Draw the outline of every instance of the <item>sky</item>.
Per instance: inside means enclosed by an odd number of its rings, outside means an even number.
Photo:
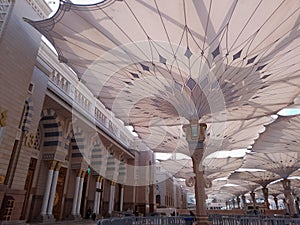
[[[289,116],[296,115],[300,114],[300,109],[298,108],[286,108],[281,110],[277,113],[277,114],[281,116]]]

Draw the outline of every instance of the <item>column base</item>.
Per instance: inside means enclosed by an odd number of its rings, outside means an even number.
[[[208,220],[208,217],[206,216],[199,216],[195,218],[197,219],[196,220],[195,224],[198,225],[212,225],[212,222]]]
[[[37,222],[44,223],[49,223],[49,222],[51,223],[56,221],[56,220],[53,215],[43,214],[44,215],[40,215],[36,220]]]

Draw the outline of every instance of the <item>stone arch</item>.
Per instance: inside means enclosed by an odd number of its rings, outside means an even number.
[[[106,149],[108,150],[107,165],[106,174],[106,178],[112,181],[116,182],[118,178],[118,174],[120,162],[118,159],[116,159],[114,152],[111,145]]]
[[[108,155],[106,150],[105,148],[99,140],[96,140],[92,149],[91,150],[91,164],[92,168],[97,174],[102,176],[105,177],[105,175],[107,167],[107,159]]]
[[[41,115],[40,126],[42,130],[41,133],[43,151],[44,153],[43,158],[46,160],[51,160],[55,158],[56,159],[60,161],[64,161],[65,156],[63,154],[64,147],[62,133],[63,133],[63,129],[58,117],[56,113],[53,109],[46,109],[42,111]]]
[[[71,141],[71,154],[72,164],[72,168],[81,169],[86,169],[84,168],[88,166],[88,161],[86,153],[86,149],[87,145],[86,142],[86,138],[83,131],[80,127],[76,127],[75,131],[74,129],[73,131]]]
[[[126,181],[127,172],[126,161],[122,159],[121,158],[119,165],[118,178],[117,182],[121,184],[124,184]]]

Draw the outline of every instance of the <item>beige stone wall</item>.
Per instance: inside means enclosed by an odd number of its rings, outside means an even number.
[[[124,201],[123,210],[126,210],[130,208],[130,209],[134,209],[135,199],[135,187],[133,186],[126,186],[125,184],[124,189]]]
[[[25,100],[31,95],[28,91],[29,85],[31,81],[37,54],[41,39],[41,35],[30,26],[24,22],[23,17],[27,17],[35,20],[40,19],[43,12],[38,9],[39,7],[34,8],[25,0],[23,1],[12,1],[11,10],[7,17],[6,23],[2,30],[0,40],[0,60],[1,64],[0,77],[0,103],[1,111],[7,110],[7,116],[5,132],[2,140],[0,144],[0,177],[7,177],[4,181],[8,186],[1,186],[3,179],[0,182],[0,187],[3,191],[0,195],[5,197],[0,202],[3,207],[6,203],[6,199],[10,198],[14,199],[13,215],[9,220],[19,220],[22,210],[25,194],[24,187],[31,156],[35,155],[31,148],[22,146],[25,140],[21,138],[19,145],[16,141],[20,136],[20,125],[23,120],[22,116]],[[17,166],[11,167],[10,174],[12,179],[8,179],[7,172],[10,163]],[[13,149],[15,149],[16,163],[11,162]],[[42,5],[46,3],[40,1]]]
[[[7,170],[8,165],[16,136],[25,100],[28,94],[27,90],[31,80],[32,74],[36,59],[37,52],[39,47],[41,35],[30,26],[23,21],[23,17],[29,17],[33,19],[38,19],[39,17],[29,4],[25,1],[14,1],[13,6],[0,40],[0,60],[1,64],[0,77],[1,91],[0,98],[0,106],[4,109],[8,109],[7,127],[0,148],[0,175],[5,175]],[[27,164],[24,161],[24,166]]]
[[[148,215],[153,209],[155,202],[155,196],[154,198],[155,190],[155,185],[152,185],[154,181],[150,170],[151,170],[149,165],[154,163],[153,162],[153,152],[151,151],[140,151],[142,152],[137,152],[135,156],[136,158],[136,166],[147,166],[147,168],[137,169],[136,170],[137,175],[136,173],[135,175],[139,181],[143,181],[144,183],[149,185],[141,186],[137,186],[135,189],[135,209],[144,215]]]

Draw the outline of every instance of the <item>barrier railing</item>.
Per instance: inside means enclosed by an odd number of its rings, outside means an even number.
[[[300,218],[283,218],[285,217],[279,218],[273,217],[255,216],[257,217],[251,216],[226,216],[216,215],[212,215],[211,214],[210,219],[212,221],[212,225],[300,225]]]
[[[117,218],[103,219],[98,221],[96,225],[185,225],[192,224],[193,218],[185,217],[173,217],[155,216],[152,216],[148,217],[127,217]],[[192,221],[190,223],[186,222],[188,221]]]
[[[162,216],[151,216],[147,217],[130,217],[112,218],[99,220],[96,225],[193,225],[194,223],[193,217],[183,216],[172,217]],[[266,217],[238,216],[210,215],[209,219],[212,225],[300,225],[300,218],[286,218]]]

